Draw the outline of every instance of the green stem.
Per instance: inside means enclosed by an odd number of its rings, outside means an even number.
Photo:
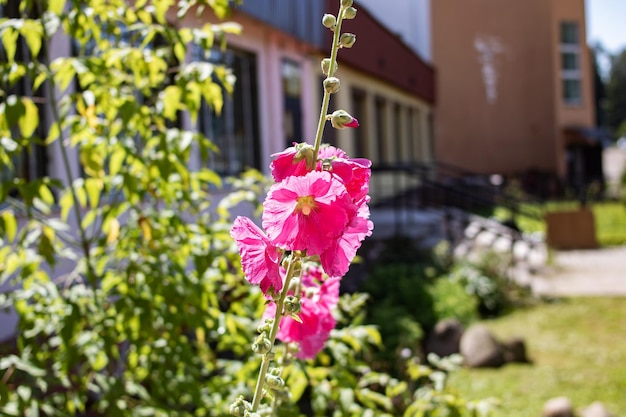
[[[322,137],[326,121],[326,117],[330,101],[330,97],[331,93],[324,91],[324,93],[316,135],[314,145],[314,155],[316,161],[322,141]],[[339,42],[341,25],[345,9],[341,5],[340,7],[334,32],[333,41],[332,45],[329,70],[327,77],[332,77],[336,69],[335,65],[339,47]]]
[[[85,256],[87,271],[87,277],[91,284],[95,287],[96,283],[95,272],[92,263],[90,251],[90,242],[84,229],[82,223],[82,215],[80,211],[80,203],[75,189],[73,184],[74,180],[72,173],[66,148],[64,143],[66,139],[64,133],[59,112],[57,106],[56,86],[52,72],[46,82],[48,89],[52,115],[54,121],[58,124],[59,134],[59,142],[63,165],[66,175],[73,201],[73,210],[76,217],[78,231],[80,236],[81,247]],[[45,54],[46,63],[50,63],[49,43],[51,38],[48,35],[43,37],[44,43],[42,49]]]
[[[263,390],[265,383],[265,378],[270,362],[274,356],[273,351],[275,341],[283,314],[284,302],[288,292],[290,282],[293,277],[296,258],[295,254],[292,254],[292,257],[287,268],[285,282],[279,299],[276,303],[276,310],[273,324],[270,332],[269,339],[271,343],[271,348],[269,352],[263,355],[262,361],[258,377],[252,404],[252,410],[253,412],[257,411],[263,394]]]

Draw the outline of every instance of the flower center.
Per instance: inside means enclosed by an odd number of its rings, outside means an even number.
[[[296,198],[297,204],[296,209],[297,211],[301,211],[305,216],[308,216],[316,206],[315,201],[313,196],[304,196]]]

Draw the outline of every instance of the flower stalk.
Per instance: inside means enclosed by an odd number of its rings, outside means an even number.
[[[345,7],[342,1],[333,31],[334,32],[333,37],[332,45],[329,68],[328,69],[327,79],[332,78],[336,69],[336,62],[338,51],[340,44],[339,42],[341,33],[341,26],[344,16],[345,11],[349,6]],[[314,153],[316,161],[319,153],[328,110],[330,102],[330,97],[332,93],[327,89],[325,89],[322,102],[318,124],[314,144]]]
[[[282,292],[276,304],[276,310],[274,320],[269,334],[270,350],[263,355],[252,403],[252,412],[257,411],[262,398],[266,381],[266,377],[269,365],[274,356],[273,349],[280,325],[284,312],[283,312],[285,301],[288,291],[290,281],[295,276],[296,270],[295,266],[300,260],[298,255],[294,252],[291,256],[291,258],[287,267],[285,280]]]

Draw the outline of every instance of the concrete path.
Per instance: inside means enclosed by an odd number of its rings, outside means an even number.
[[[529,279],[533,292],[538,295],[565,296],[626,296],[626,246],[592,250],[559,251],[554,253],[553,261],[544,269]]]

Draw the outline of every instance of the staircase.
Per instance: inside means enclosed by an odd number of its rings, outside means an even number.
[[[504,206],[512,213],[519,213],[532,218],[543,219],[543,212],[529,209],[525,202],[541,203],[529,197],[520,198],[491,183],[488,178],[446,164],[431,163],[382,166],[374,166],[371,184],[372,202],[372,219],[375,225],[373,237],[383,239],[399,236],[411,238],[419,248],[431,248],[442,240],[448,241],[455,255],[461,257],[479,256],[489,251],[504,253],[511,256],[512,275],[523,282],[544,265],[547,259],[547,249],[542,235],[521,233],[514,221],[500,221],[485,216],[497,206]]]

